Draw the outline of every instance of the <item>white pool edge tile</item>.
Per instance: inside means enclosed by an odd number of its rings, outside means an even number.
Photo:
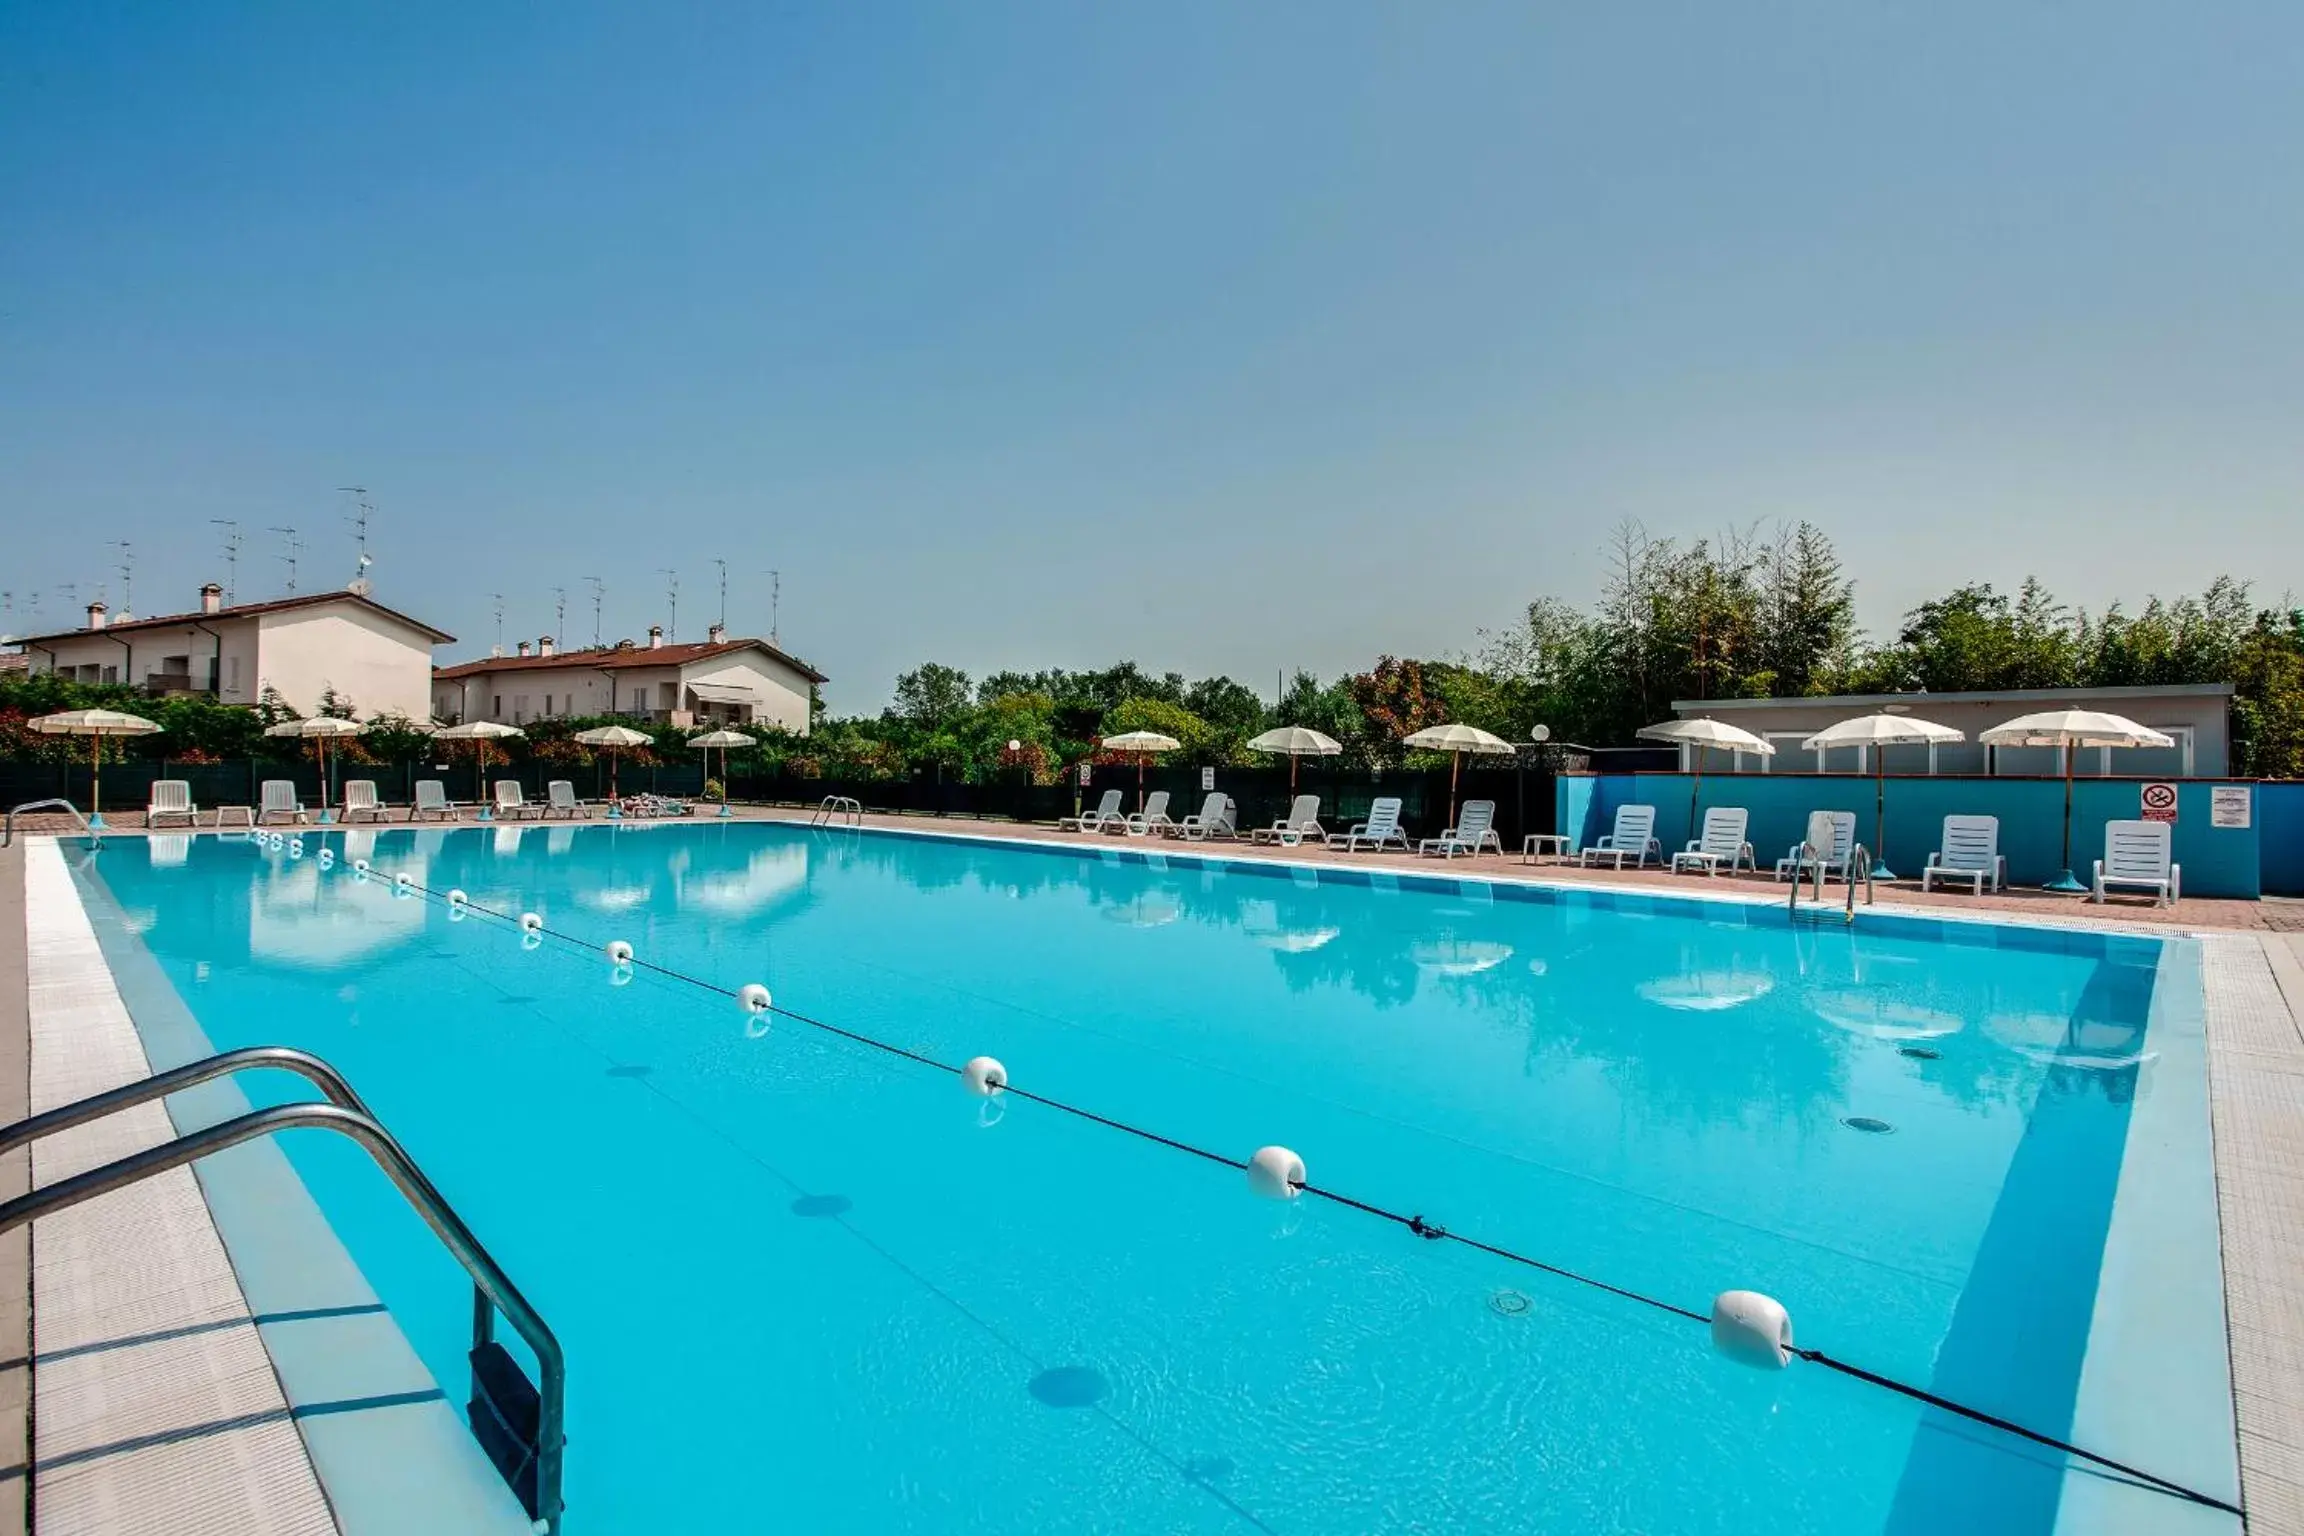
[[[162,1531],[178,1536],[334,1536],[337,1527],[192,1171],[177,1169],[42,1219],[33,1225],[33,1492],[36,1536]],[[31,1039],[31,1107],[34,1114],[148,1075],[142,1046],[106,965],[57,842],[42,838],[27,845],[24,868]],[[41,1186],[173,1138],[175,1127],[157,1102],[44,1140],[33,1147],[33,1182]]]

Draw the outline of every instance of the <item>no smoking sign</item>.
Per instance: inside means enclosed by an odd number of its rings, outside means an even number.
[[[2172,782],[2147,782],[2141,788],[2141,814],[2143,819],[2173,823],[2178,819],[2178,787]]]

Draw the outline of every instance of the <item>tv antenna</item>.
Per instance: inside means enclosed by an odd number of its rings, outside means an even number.
[[[298,530],[291,526],[273,526],[268,530],[286,536],[286,554],[282,557],[287,567],[287,593],[292,596],[297,592],[298,557],[301,547],[297,537]]]
[[[373,510],[365,487],[345,486],[336,490],[355,497],[355,511],[344,519],[353,524],[358,554],[354,580],[349,589],[365,596],[367,582],[367,572],[373,562],[367,550],[368,529]]]
[[[241,525],[236,520],[222,519],[210,519],[211,524],[226,529],[224,537],[224,553],[227,564],[228,577],[225,595],[225,607],[233,606],[236,602],[236,572],[242,541]]]
[[[667,592],[669,609],[667,639],[676,642],[677,636],[677,609],[678,581],[677,572],[670,568],[659,568],[659,572],[666,575],[668,579],[668,588]]]
[[[493,654],[500,657],[503,653],[504,596],[500,592],[489,594],[494,602],[494,612],[496,628]]]
[[[726,623],[727,566],[726,559],[715,558],[713,562],[718,569],[718,595],[719,599],[718,618],[719,625],[724,631]]]
[[[120,562],[117,568],[122,576],[123,585],[122,618],[133,617],[132,587],[133,571],[133,555],[130,540],[114,541],[120,553]]]
[[[771,579],[771,626],[770,643],[780,647],[779,617],[780,601],[780,570],[773,569],[765,572]]]
[[[595,619],[593,643],[596,648],[602,643],[602,611],[605,587],[601,578],[597,576],[587,576],[582,578],[591,584]]]
[[[556,644],[564,640],[566,599],[567,595],[564,587],[557,586],[552,589],[556,600],[556,615],[553,639]]]

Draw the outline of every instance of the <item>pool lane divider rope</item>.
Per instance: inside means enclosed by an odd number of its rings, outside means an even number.
[[[1795,1358],[2129,1478],[2139,1486],[2236,1516],[2245,1515],[2240,1506],[2177,1481],[1838,1358],[1821,1349],[1792,1345],[1787,1322],[1778,1350],[1782,1357]],[[1301,1177],[1290,1177],[1291,1190],[1397,1225],[1425,1241],[1449,1241],[1494,1258],[1556,1277],[1719,1331],[1718,1318],[1439,1226],[1419,1213],[1404,1214],[1312,1183]],[[623,940],[602,944],[546,926],[532,912],[513,916],[472,902],[460,891],[441,894],[403,874],[393,881],[394,889],[419,893],[518,928],[523,934],[544,936],[749,1006],[747,995],[758,987],[732,988],[638,957]],[[1253,1163],[1208,1149],[1009,1083],[1002,1069],[993,1090],[1211,1163],[1255,1175]],[[758,1006],[800,1024],[905,1061],[968,1080],[971,1067],[959,1067],[912,1049],[806,1015],[767,999]]]

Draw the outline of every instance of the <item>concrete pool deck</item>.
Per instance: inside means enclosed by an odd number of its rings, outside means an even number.
[[[2304,932],[2287,931],[2279,909],[2271,922],[2247,919],[2263,903],[2191,901],[2172,909],[2125,905],[2098,908],[2069,898],[1929,896],[1893,885],[1881,891],[1882,912],[2196,934],[2202,936],[2211,1106],[2229,1349],[2247,1530],[2304,1536],[2304,1248]],[[1489,857],[1446,861],[1394,854],[1345,856],[1318,849],[1085,837],[1007,823],[867,816],[862,824],[878,830],[996,842],[1056,843],[1204,857],[1373,867],[1459,878],[1640,889],[1681,895],[1781,903],[1786,888],[1771,881],[1583,871]],[[0,852],[0,1111],[9,1120],[26,1111],[8,1106],[11,1083],[30,1093],[28,1044],[60,1001],[36,996],[27,969],[27,931],[50,892],[28,906],[24,845]],[[0,1531],[193,1529],[190,1520],[172,1526],[64,1523],[61,1510],[39,1497],[45,1447],[25,1446],[21,1417],[7,1417],[9,1366],[0,1365],[0,1430],[23,1448],[13,1484],[0,1486]],[[6,1242],[28,1238],[31,1252],[61,1215],[0,1242],[0,1286],[10,1298],[27,1298],[23,1260]],[[78,1464],[91,1486],[136,1475],[129,1457],[106,1454]],[[33,1376],[35,1423],[39,1423],[46,1343],[37,1354],[19,1344],[7,1359]],[[209,1456],[207,1472],[227,1482],[250,1474],[236,1458]],[[738,807],[738,817],[806,824],[808,813]],[[16,1179],[0,1196],[22,1189],[29,1170],[0,1163],[0,1179]],[[172,1282],[139,1269],[136,1281],[164,1292]],[[327,1526],[229,1525],[229,1529],[337,1529]],[[0,1303],[0,1327],[24,1326]]]

